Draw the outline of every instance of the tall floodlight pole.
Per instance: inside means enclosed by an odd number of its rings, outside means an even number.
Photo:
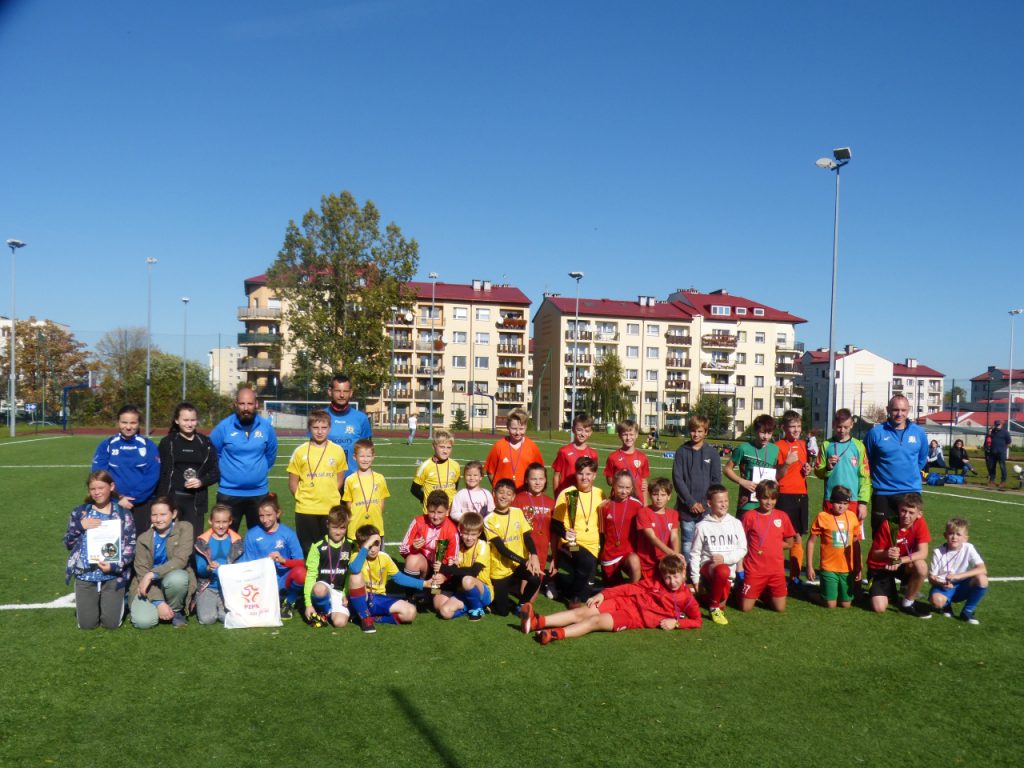
[[[852,153],[849,147],[833,149],[833,158],[821,158],[815,162],[819,168],[835,172],[836,183],[834,217],[833,255],[830,313],[829,338],[829,373],[826,418],[826,437],[830,438],[832,434],[833,416],[835,405],[835,374],[836,370],[835,355],[834,332],[837,282],[839,211],[840,189],[840,169],[849,162],[852,157]]]
[[[438,277],[437,272],[430,272],[428,276],[432,283],[431,303],[430,312],[430,336],[431,340],[430,353],[430,380],[429,403],[429,436],[431,440],[433,439],[434,417],[434,391],[435,357],[436,341],[434,337],[435,331],[435,321],[436,284]]]
[[[25,242],[15,239],[8,239],[6,242],[12,253],[11,268],[11,304],[10,357],[8,399],[9,409],[8,419],[9,423],[9,432],[11,437],[16,437],[16,354],[15,349],[16,331],[16,250],[25,246]]]
[[[584,276],[584,272],[574,271],[568,273],[568,276],[576,281],[576,295],[575,308],[574,331],[573,338],[574,342],[573,349],[573,377],[571,395],[571,408],[569,426],[571,432],[576,413],[578,366],[578,362],[579,352],[578,348],[579,334],[579,306],[580,282]]]
[[[1013,381],[1013,363],[1014,341],[1014,321],[1018,315],[1024,314],[1024,308],[1018,308],[1009,311],[1010,321],[1010,337],[1009,360],[1008,385],[1008,398],[1007,429],[1012,441],[1012,421],[1013,399],[1012,385]]]
[[[187,307],[190,297],[185,296],[180,298],[183,304],[183,343],[182,366],[182,401],[186,401],[187,385],[187,331],[188,327],[187,322]]]
[[[147,438],[150,434],[151,396],[151,332],[152,300],[152,267],[158,260],[154,257],[146,257],[147,269],[147,343],[145,389],[145,435]]]

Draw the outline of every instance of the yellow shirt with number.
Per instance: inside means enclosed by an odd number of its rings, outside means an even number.
[[[511,507],[506,515],[495,510],[485,518],[484,525],[485,536],[489,540],[494,537],[501,538],[510,551],[524,558],[529,556],[525,546],[524,535],[533,530],[522,510],[516,507]],[[501,554],[496,547],[490,545],[490,578],[497,580],[509,577],[513,574],[518,564]]]
[[[327,515],[331,508],[339,503],[338,475],[347,471],[347,461],[343,448],[328,441],[322,446],[318,446],[310,440],[296,448],[292,455],[287,468],[288,474],[297,476],[299,480],[295,495],[296,506],[295,512],[308,515]]]
[[[604,499],[602,490],[596,487],[587,492],[578,492],[579,495],[576,514],[575,526],[571,525],[568,518],[568,506],[566,498],[566,494],[577,489],[571,488],[562,491],[557,497],[553,514],[553,519],[562,522],[565,528],[575,530],[577,544],[597,557],[600,550],[600,516],[598,508]]]
[[[490,568],[491,555],[492,549],[481,537],[472,550],[467,550],[460,545],[459,553],[456,566],[460,568],[471,568],[478,563],[484,565],[476,578],[488,587],[492,587]]]
[[[451,459],[438,463],[431,458],[421,463],[414,477],[413,482],[421,486],[423,490],[422,510],[426,512],[426,501],[430,493],[435,490],[444,490],[448,496],[449,507],[457,490],[457,485],[460,478],[460,465]]]
[[[350,541],[355,541],[356,531],[364,525],[374,525],[383,537],[384,533],[383,510],[384,501],[390,495],[384,476],[371,470],[368,476],[363,476],[358,470],[346,478],[341,499],[349,505],[351,516],[346,535]]]

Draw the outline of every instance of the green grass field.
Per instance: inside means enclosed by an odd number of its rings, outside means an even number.
[[[520,635],[510,619],[446,623],[427,613],[411,627],[386,627],[367,637],[354,628],[313,630],[296,619],[277,629],[233,631],[191,623],[187,629],[80,631],[67,608],[0,610],[0,635],[5,653],[0,710],[0,765],[280,765],[323,760],[396,766],[640,765],[749,766],[860,765],[1019,765],[1024,759],[1015,714],[1022,704],[1020,637],[1024,582],[996,581],[979,610],[980,627],[936,617],[926,623],[895,613],[876,616],[857,608],[832,612],[792,599],[786,614],[729,611],[730,624],[674,633],[654,631],[600,634],[543,648]],[[0,441],[5,534],[0,540],[0,604],[47,603],[66,594],[62,540],[69,509],[81,501],[95,437],[28,437]],[[927,489],[926,516],[937,540],[945,519],[957,513],[972,521],[971,535],[995,577],[1024,576],[1018,544],[1024,537],[1024,495],[958,489]],[[429,455],[429,443],[378,440],[377,468],[388,478],[387,540],[398,539],[418,507],[407,491],[415,463]],[[283,440],[271,487],[288,499],[284,468],[296,440]],[[484,458],[489,440],[457,440],[455,459]],[[654,476],[670,474],[670,459],[651,457]],[[558,443],[540,440],[545,456],[553,459]],[[812,509],[820,502],[820,483],[812,483]],[[540,597],[541,612],[555,605]]]

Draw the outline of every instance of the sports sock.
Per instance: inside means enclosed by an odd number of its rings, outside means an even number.
[[[969,614],[973,614],[981,600],[987,592],[988,588],[975,585],[969,589],[967,598],[964,606],[962,610]]]
[[[477,587],[473,587],[472,589],[468,590],[463,593],[463,601],[469,610],[479,609],[482,608],[482,596]]]
[[[366,591],[364,587],[350,589],[349,601],[354,612],[360,620],[366,619],[369,615],[369,607],[366,595]]]
[[[564,628],[554,628],[549,630],[548,630],[553,640],[561,640],[565,639],[565,632]]]
[[[388,624],[399,624],[401,623],[394,614],[389,614],[385,616],[374,617],[375,623]]]

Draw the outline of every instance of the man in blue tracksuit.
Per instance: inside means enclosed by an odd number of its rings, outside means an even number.
[[[149,504],[156,490],[160,474],[160,464],[158,447],[151,440],[138,434],[140,421],[140,410],[132,405],[126,405],[117,413],[119,434],[101,441],[96,450],[92,462],[92,471],[105,470],[112,475],[119,498],[118,503],[121,508],[131,510],[137,534],[144,532],[150,528]]]
[[[232,510],[232,528],[237,531],[244,516],[248,530],[259,526],[258,505],[268,491],[268,475],[276,460],[277,452],[277,437],[271,423],[258,414],[256,395],[252,388],[242,388],[236,393],[234,413],[223,420],[211,431],[210,438],[218,453],[220,468],[220,479],[216,503],[229,505]]]
[[[368,417],[362,412],[349,405],[352,395],[352,387],[349,377],[339,373],[332,378],[329,393],[331,400],[328,411],[331,423],[328,439],[342,448],[345,452],[348,466],[345,474],[345,478],[355,470],[356,466],[352,452],[355,442],[361,439],[373,439],[372,429]]]
[[[909,401],[902,394],[891,398],[887,406],[888,420],[872,427],[864,441],[872,484],[871,507],[872,534],[886,519],[896,520],[901,499],[907,493],[920,493],[922,488],[921,472],[927,463],[929,441],[923,429],[909,420]]]

